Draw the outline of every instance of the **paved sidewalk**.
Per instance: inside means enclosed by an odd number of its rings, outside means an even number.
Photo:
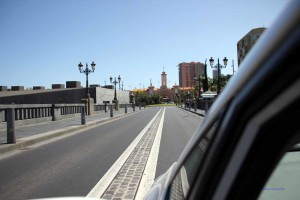
[[[17,141],[16,144],[7,144],[7,129],[0,130],[0,154],[6,152],[14,150],[21,148],[40,142],[69,133],[86,128],[92,125],[95,125],[101,123],[118,118],[119,118],[128,114],[134,113],[132,108],[128,108],[127,114],[125,114],[125,110],[121,109],[113,112],[113,117],[110,117],[110,113],[109,109],[107,113],[103,112],[94,115],[86,116],[86,125],[81,125],[81,118],[80,116],[73,118],[56,121],[45,122],[33,125],[29,125],[16,128],[16,137]],[[139,107],[135,107],[135,112],[140,112]],[[144,111],[144,108],[140,109]]]
[[[203,117],[205,116],[205,110],[197,109],[196,110],[193,108],[192,107],[189,111],[188,106],[186,109],[183,105],[183,107],[178,106],[178,107],[191,112],[195,114],[199,115]]]

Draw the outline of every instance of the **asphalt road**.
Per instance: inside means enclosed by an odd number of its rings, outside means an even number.
[[[160,148],[157,166],[156,173],[156,178],[165,172],[179,157],[184,148],[188,142],[190,138],[198,126],[201,124],[203,117],[193,114],[189,112],[176,107],[169,107],[166,111],[165,119],[163,129]]]
[[[143,111],[123,118],[57,141],[35,148],[27,149],[20,153],[10,157],[0,160],[0,199],[26,199],[65,196],[86,196],[89,192],[147,124],[159,110],[159,108],[150,108]],[[156,177],[167,170],[172,163],[177,160],[182,150],[188,141],[196,127],[201,122],[202,118],[194,115],[175,107],[168,107],[166,111],[158,160]]]

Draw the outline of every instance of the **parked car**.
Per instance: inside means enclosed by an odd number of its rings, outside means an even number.
[[[232,79],[207,113],[202,124],[196,131],[177,162],[163,175],[157,179],[145,199],[214,199],[219,200],[226,199],[230,200],[253,199],[300,199],[300,149],[299,145],[300,137],[300,74],[300,1],[296,0],[290,2],[278,19],[261,37],[242,63],[238,72]]]

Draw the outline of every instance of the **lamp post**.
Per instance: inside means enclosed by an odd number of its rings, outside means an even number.
[[[116,85],[116,84],[120,83],[121,79],[120,75],[119,74],[118,80],[118,82],[115,76],[114,80],[114,82],[112,77],[110,77],[110,82],[114,84],[114,100],[117,100]]]
[[[113,82],[113,78],[111,76],[110,78],[110,82],[114,84],[114,96],[115,110],[118,110],[118,103],[116,90],[116,86],[119,82],[120,84],[121,79],[120,74],[118,78],[115,77]]]
[[[88,65],[86,62],[86,67],[83,71],[83,66],[81,62],[78,65],[78,66],[80,73],[84,73],[86,76],[86,97],[89,98],[90,94],[89,94],[88,79],[88,75],[93,72],[95,71],[95,67],[96,65],[93,61],[91,64],[92,69],[90,69],[89,70]]]
[[[91,64],[92,69],[90,69],[89,70],[88,65],[86,62],[86,67],[83,71],[83,66],[81,62],[78,65],[78,66],[80,73],[84,73],[86,76],[86,99],[87,97],[86,101],[87,105],[86,114],[90,115],[91,114],[90,97],[88,83],[88,75],[96,70],[95,69],[96,64],[93,61]]]
[[[219,59],[218,57],[218,61],[217,65],[214,66],[214,59],[211,57],[209,61],[212,68],[217,68],[218,72],[217,87],[217,93],[219,96],[221,88],[220,83],[220,75],[221,77],[220,69],[222,68],[226,68],[227,63],[228,59],[226,57],[223,59],[224,65],[222,65],[219,63]]]

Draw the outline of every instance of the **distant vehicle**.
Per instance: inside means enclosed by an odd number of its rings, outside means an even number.
[[[177,163],[174,163],[168,171],[157,179],[145,199],[150,200],[155,199],[173,199],[177,200],[188,199],[215,200],[276,199],[300,199],[300,149],[299,145],[300,139],[300,58],[300,0],[291,1],[274,25],[265,32],[243,62],[237,74],[234,76],[210,109],[203,122],[189,142]]]

